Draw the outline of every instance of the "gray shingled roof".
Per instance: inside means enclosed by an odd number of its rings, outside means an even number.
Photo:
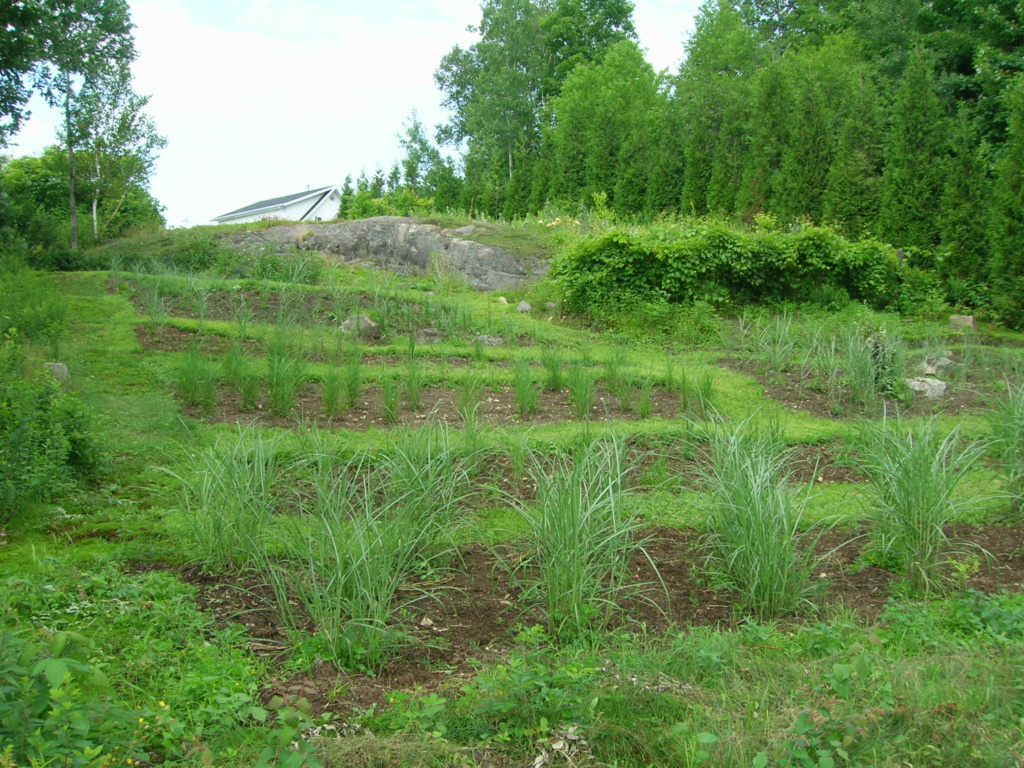
[[[261,201],[249,205],[214,218],[215,220],[277,207],[309,197],[321,195],[326,192],[330,191],[334,187],[329,186],[322,188],[316,189]]]

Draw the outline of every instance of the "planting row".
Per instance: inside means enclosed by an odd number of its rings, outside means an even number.
[[[356,349],[342,365],[326,365],[313,399],[305,395],[311,375],[304,359],[285,346],[271,346],[263,362],[244,356],[241,345],[234,345],[217,362],[194,348],[182,356],[175,372],[175,389],[183,405],[209,413],[224,399],[224,390],[233,393],[233,403],[242,413],[266,409],[279,418],[290,417],[300,405],[307,417],[318,413],[329,420],[343,416],[346,412],[376,410],[383,423],[397,423],[403,404],[410,414],[425,411],[425,393],[431,383],[424,365],[412,355],[398,374],[378,375],[379,386],[368,387],[366,367]],[[546,408],[569,406],[576,418],[586,419],[605,409],[639,417],[689,415],[701,419],[713,411],[716,392],[714,379],[708,371],[694,377],[670,367],[666,378],[657,384],[652,376],[637,377],[626,370],[624,355],[610,357],[601,376],[603,388],[599,389],[596,373],[578,362],[566,366],[559,350],[546,348],[541,352],[542,376],[526,362],[513,364],[507,388],[474,371],[463,375],[457,390],[431,390],[434,406],[441,400],[441,411],[454,411],[466,423],[475,423],[477,416],[494,411],[532,420]],[[558,394],[567,391],[567,402]]]
[[[321,433],[312,432],[295,438],[269,437],[251,429],[221,440],[200,455],[195,466],[179,478],[195,551],[209,569],[252,569],[272,587],[281,622],[293,627],[315,626],[318,653],[349,667],[377,668],[407,640],[406,608],[436,591],[410,584],[436,581],[438,569],[450,566],[456,527],[467,524],[471,490],[487,459],[465,432],[459,441],[444,427],[402,432],[380,454],[341,455]],[[664,604],[653,597],[666,589],[661,577],[638,581],[636,563],[647,561],[640,503],[628,490],[632,465],[623,441],[612,438],[581,444],[564,455],[541,455],[522,444],[507,454],[514,475],[528,478],[534,493],[506,498],[519,520],[504,534],[516,544],[494,552],[519,589],[522,604],[543,616],[549,633],[559,640],[575,639],[625,620],[624,605]],[[960,487],[987,451],[996,457],[1005,474],[1006,514],[1019,514],[1024,485],[1024,391],[1018,389],[994,418],[989,442],[966,441],[957,429],[944,434],[935,420],[912,426],[897,422],[862,425],[854,446],[868,481],[873,514],[868,533],[873,560],[903,575],[912,587],[923,592],[936,590],[984,556],[984,551],[967,551],[949,537],[950,523],[963,517],[965,510],[992,499],[992,492]],[[699,435],[708,464],[701,472],[700,508],[707,514],[707,575],[714,583],[737,592],[748,613],[764,618],[799,609],[813,598],[819,561],[813,542],[828,528],[805,519],[811,485],[793,486],[786,478],[787,454],[778,429],[716,423]]]

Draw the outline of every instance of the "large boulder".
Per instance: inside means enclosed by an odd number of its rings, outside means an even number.
[[[318,251],[331,258],[348,262],[370,260],[386,268],[404,272],[427,272],[433,259],[465,278],[472,288],[483,291],[516,289],[546,272],[547,265],[538,261],[534,263],[500,248],[486,245],[466,238],[487,224],[450,230],[412,218],[385,216],[359,220],[317,224],[285,225],[252,232],[234,233],[228,237],[234,244],[273,243],[283,248],[292,247]]]

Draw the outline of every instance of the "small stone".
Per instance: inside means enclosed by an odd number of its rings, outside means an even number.
[[[548,301],[550,302],[546,302],[545,306],[547,310],[551,311],[555,311],[557,308],[557,303],[552,301]]]
[[[432,344],[440,341],[442,334],[438,329],[431,327],[426,327],[418,330],[416,336],[418,342],[426,344]]]
[[[520,313],[528,313],[532,310],[532,306],[526,301],[522,301],[516,306],[516,311]]]
[[[69,379],[70,373],[68,366],[64,363],[48,362],[43,365],[58,381],[66,381]]]
[[[378,324],[371,320],[368,316],[361,314],[356,314],[348,317],[341,325],[341,329],[347,333],[357,333],[360,339],[379,339],[382,333]]]
[[[508,304],[508,300],[503,296],[499,296],[497,299],[498,302],[502,304]]]
[[[483,334],[475,337],[474,341],[478,342],[487,347],[493,347],[502,346],[505,340],[501,337]]]
[[[951,330],[967,330],[973,332],[977,332],[977,326],[975,317],[971,315],[952,315],[950,318],[950,326]]]
[[[916,394],[922,395],[927,399],[934,400],[943,397],[946,391],[947,386],[944,381],[930,377],[919,377],[905,380],[908,388]]]

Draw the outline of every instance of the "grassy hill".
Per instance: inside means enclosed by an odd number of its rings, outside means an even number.
[[[102,447],[103,462],[54,492],[10,499],[3,522],[4,615],[0,730],[10,741],[9,764],[287,766],[645,766],[1012,765],[1020,759],[1024,609],[1020,490],[1024,337],[1007,332],[952,332],[946,322],[872,312],[862,306],[721,317],[699,304],[654,325],[624,321],[610,331],[545,306],[558,295],[546,284],[519,295],[476,294],[428,276],[403,277],[362,268],[334,267],[304,282],[142,269],[19,276],[17,285],[60,305],[63,333],[17,341],[21,362],[4,369],[5,381],[41,382],[40,363],[59,358],[72,372],[66,384],[92,415],[80,424]],[[486,230],[495,242],[543,255],[569,243],[577,230],[534,223]],[[154,265],[187,233],[109,245],[104,256]],[[915,399],[904,380],[937,363],[949,389],[938,401]],[[356,313],[378,325],[365,339],[340,329]],[[19,442],[6,414],[6,463]],[[532,313],[514,311],[523,296],[533,300]]]

